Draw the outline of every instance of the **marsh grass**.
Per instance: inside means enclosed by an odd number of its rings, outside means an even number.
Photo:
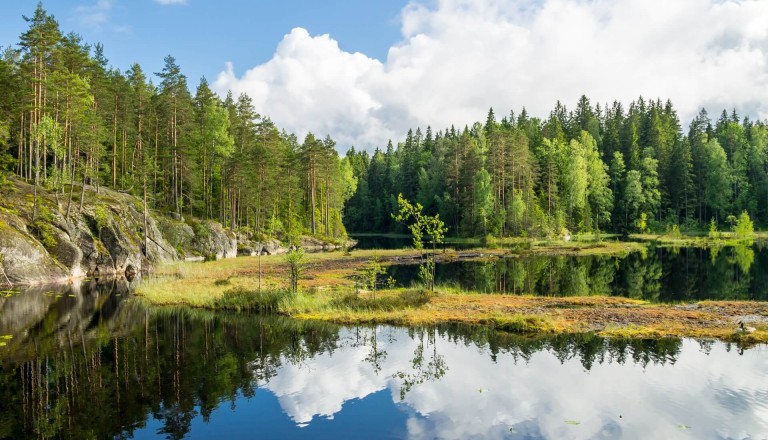
[[[551,317],[544,315],[534,315],[517,313],[510,315],[497,315],[492,317],[488,320],[488,324],[498,330],[519,334],[553,333],[556,328],[554,321]]]
[[[374,298],[370,296],[363,296],[353,292],[342,295],[335,299],[329,301],[329,309],[356,311],[391,311],[412,308],[417,308],[429,303],[431,294],[424,290],[407,289],[398,291],[381,292],[378,298]]]
[[[712,338],[748,344],[768,342],[768,326],[755,321],[756,332],[736,334],[735,316],[768,316],[768,303],[748,301],[721,302],[703,301],[691,308],[674,305],[659,305],[626,298],[595,296],[571,297],[540,297],[528,295],[489,294],[465,289],[457,284],[438,285],[434,293],[428,292],[421,286],[380,290],[373,297],[373,292],[356,289],[353,274],[372,257],[412,259],[419,252],[411,250],[379,250],[375,251],[353,251],[350,257],[341,253],[308,254],[306,271],[296,294],[290,293],[288,271],[283,256],[262,257],[261,290],[257,278],[257,256],[202,263],[179,263],[163,267],[155,277],[145,278],[135,293],[151,305],[188,306],[204,309],[273,315],[277,314],[302,320],[316,320],[341,324],[387,324],[412,326],[441,324],[462,325],[478,325],[517,334],[593,332],[606,337],[641,339],[677,336]],[[614,251],[623,243],[602,242],[598,249]],[[573,246],[559,243],[555,246]]]
[[[294,294],[288,290],[251,290],[239,287],[224,291],[222,295],[212,301],[212,307],[221,310],[244,311],[262,313],[277,313],[281,311],[281,302]]]

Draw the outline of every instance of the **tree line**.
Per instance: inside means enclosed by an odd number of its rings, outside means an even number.
[[[339,157],[331,137],[319,138],[309,133],[301,143],[296,136],[278,128],[271,120],[258,114],[249,95],[218,97],[203,77],[192,95],[185,76],[173,56],[166,56],[162,71],[149,75],[136,63],[125,72],[110,66],[101,44],[89,45],[76,33],[63,34],[55,18],[39,4],[31,17],[23,17],[29,27],[20,37],[18,48],[6,47],[0,57],[0,167],[0,180],[11,172],[35,186],[32,220],[38,215],[37,189],[53,191],[66,218],[81,207],[88,187],[106,187],[130,193],[144,200],[145,207],[172,215],[214,219],[235,230],[272,237],[293,238],[305,233],[335,237],[346,236],[342,218],[343,203],[355,192],[356,183],[348,159]]]
[[[640,97],[625,108],[620,102],[595,106],[583,95],[572,112],[559,102],[546,119],[533,118],[524,108],[516,115],[514,111],[498,120],[492,108],[485,123],[433,132],[432,128],[409,130],[403,142],[369,153],[352,149],[347,154],[358,182],[357,190],[346,205],[346,227],[352,231],[401,231],[401,227],[391,219],[390,212],[397,212],[397,195],[424,205],[425,212],[444,218],[452,236],[555,236],[570,232],[633,232],[706,229],[711,223],[725,230],[744,211],[759,224],[768,224],[768,126],[763,122],[754,122],[725,111],[713,121],[703,109],[691,122],[685,134],[672,102],[648,101]]]

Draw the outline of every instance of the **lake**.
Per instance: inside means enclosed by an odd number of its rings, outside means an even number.
[[[713,248],[683,248],[651,247],[645,252],[634,252],[624,256],[534,256],[493,258],[487,261],[459,261],[436,264],[436,284],[489,293],[508,293],[553,296],[576,296],[597,295],[620,296],[659,302],[680,302],[704,300],[768,300],[768,249],[763,242],[752,246]],[[394,265],[387,270],[397,286],[410,286],[418,281],[418,265]]]
[[[0,334],[6,344],[0,348],[0,438],[49,437],[72,438],[265,438],[562,439],[722,439],[765,438],[768,431],[768,353],[765,346],[748,348],[726,343],[673,338],[657,340],[608,340],[589,334],[526,338],[477,327],[445,326],[406,329],[387,326],[352,328],[273,317],[238,315],[197,310],[146,308],[127,294],[128,286],[118,283],[90,283],[70,291],[37,290],[0,298]]]

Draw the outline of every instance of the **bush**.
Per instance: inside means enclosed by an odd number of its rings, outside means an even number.
[[[708,235],[709,238],[715,240],[720,238],[720,233],[718,230],[714,217],[712,218],[711,218]]]
[[[734,231],[736,238],[741,239],[752,239],[754,236],[754,226],[749,215],[746,211],[743,211],[736,220]]]
[[[306,264],[304,251],[300,248],[292,250],[286,254],[285,260],[289,267],[290,271],[290,289],[295,294],[298,290],[298,283],[304,270],[305,264]]]

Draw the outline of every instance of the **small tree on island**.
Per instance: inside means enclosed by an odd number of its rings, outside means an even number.
[[[398,204],[399,210],[397,214],[392,214],[392,218],[397,221],[406,224],[410,230],[413,237],[413,243],[415,248],[419,250],[424,250],[424,237],[429,237],[433,247],[431,255],[424,261],[422,254],[422,261],[419,270],[419,275],[428,290],[434,291],[435,267],[435,258],[436,244],[442,242],[447,230],[443,221],[439,219],[439,214],[432,216],[426,215],[422,213],[423,206],[419,203],[413,205],[399,193],[398,198]]]
[[[289,267],[290,286],[291,292],[295,294],[298,292],[298,283],[304,270],[305,262],[305,254],[302,248],[297,248],[287,252],[285,259]]]
[[[357,278],[359,283],[362,288],[371,290],[373,294],[373,299],[376,300],[376,295],[377,287],[382,286],[389,288],[394,287],[394,280],[391,276],[387,277],[386,267],[382,263],[378,255],[374,255],[370,261],[360,270]]]
[[[734,232],[735,238],[742,240],[749,240],[753,239],[754,235],[754,226],[752,221],[749,215],[746,211],[743,211],[736,220],[734,227]]]

